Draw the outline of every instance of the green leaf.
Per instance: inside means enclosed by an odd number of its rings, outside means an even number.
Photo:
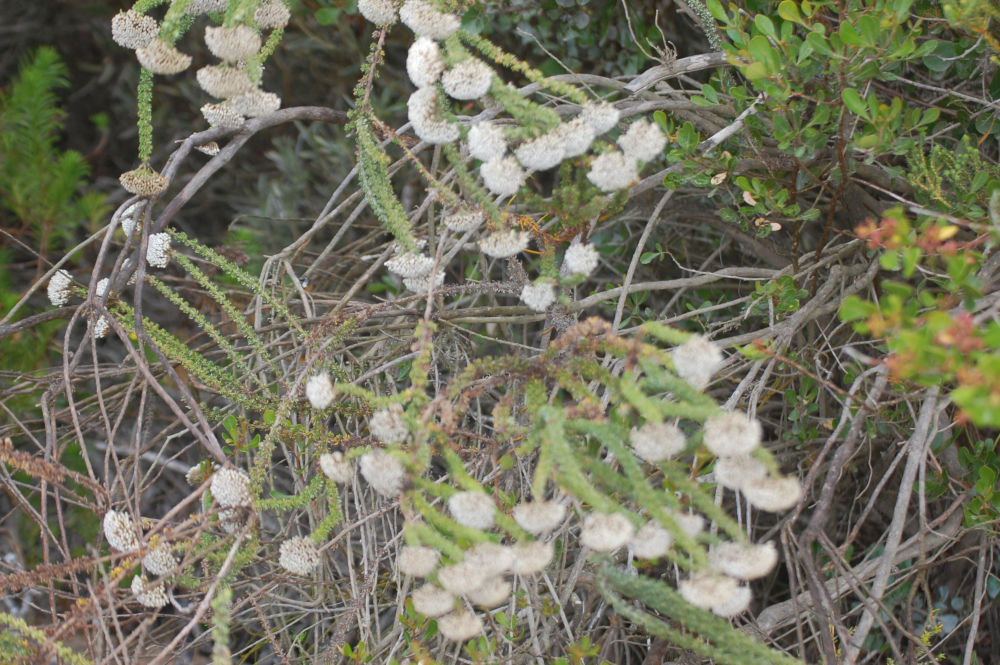
[[[846,107],[852,112],[864,118],[869,119],[867,106],[856,89],[850,88],[845,88],[841,93],[841,97]]]
[[[896,271],[900,269],[899,253],[895,251],[888,251],[880,256],[880,264],[882,268],[888,271]]]
[[[802,19],[797,5],[791,0],[783,0],[778,6],[777,11],[778,15],[784,20],[797,23],[801,23]]]
[[[321,25],[327,26],[332,25],[338,21],[339,21],[343,13],[342,10],[330,7],[326,7],[317,10],[314,15],[317,22]]]
[[[754,19],[755,26],[760,33],[777,40],[777,34],[773,23],[770,18],[763,14],[757,14]]]
[[[840,25],[839,34],[842,41],[846,44],[854,46],[860,46],[862,42],[861,38],[857,31],[851,23],[845,21]]]
[[[847,322],[864,319],[870,316],[875,311],[875,305],[855,295],[849,295],[842,303],[838,313],[841,320]]]

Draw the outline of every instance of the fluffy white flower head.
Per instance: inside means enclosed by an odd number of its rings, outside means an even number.
[[[460,25],[460,20],[458,16],[438,11],[432,4],[423,0],[407,0],[399,11],[399,17],[415,34],[435,39],[445,39],[457,31]]]
[[[488,161],[501,158],[507,150],[507,142],[504,136],[503,128],[499,125],[489,122],[482,122],[474,125],[470,128],[468,135],[468,144],[470,155],[475,158],[484,161]]]
[[[581,155],[588,150],[596,135],[595,129],[580,116],[570,121],[559,125],[552,133],[560,138],[563,149],[563,159],[567,159]]]
[[[113,40],[119,45],[132,50],[141,48],[149,44],[158,35],[159,27],[155,19],[151,16],[140,14],[132,9],[120,12],[113,17],[111,23]]]
[[[493,499],[483,492],[461,491],[452,495],[448,500],[447,504],[450,512],[455,520],[462,525],[482,530],[488,529],[493,526],[496,510]]]
[[[162,582],[150,583],[143,575],[136,575],[133,579],[131,585],[131,589],[139,603],[146,607],[157,608],[165,606],[169,601],[164,590],[164,586]]]
[[[612,151],[597,156],[593,161],[587,176],[588,180],[605,193],[626,188],[638,180],[637,164],[635,160],[627,158],[623,153]]]
[[[733,592],[727,602],[716,603],[711,606],[711,611],[717,615],[726,618],[730,618],[740,614],[748,609],[752,596],[751,589],[747,586],[738,586]]]
[[[599,254],[592,244],[578,241],[578,235],[566,250],[560,272],[566,276],[573,275],[590,275],[597,266],[599,262]]]
[[[528,169],[540,171],[549,169],[559,164],[564,155],[563,139],[557,132],[551,132],[524,142],[515,151],[515,155],[520,163]]]
[[[579,116],[582,120],[592,127],[596,135],[600,135],[608,131],[616,125],[620,116],[619,111],[611,104],[604,102],[598,103],[589,103],[584,105]]]
[[[164,542],[149,551],[143,559],[142,564],[146,571],[155,576],[163,576],[171,574],[177,567],[177,562],[171,551],[169,544]]]
[[[497,576],[489,579],[481,586],[477,589],[472,590],[465,595],[471,603],[479,607],[487,609],[494,608],[504,603],[510,597],[512,589],[511,583]]]
[[[435,258],[415,252],[403,252],[386,261],[385,266],[391,272],[404,278],[421,277],[429,274],[434,266]]]
[[[535,534],[545,533],[558,527],[565,520],[566,506],[558,501],[540,500],[536,501],[519,503],[513,508],[513,517],[518,525],[530,533]]]
[[[464,233],[478,228],[485,220],[485,214],[481,209],[461,208],[450,212],[445,215],[442,220],[445,227],[456,233]]]
[[[312,376],[307,380],[305,391],[306,396],[311,405],[314,409],[321,410],[326,409],[333,402],[335,395],[334,387],[329,375],[325,372]]]
[[[378,25],[385,25],[394,23],[396,20],[396,14],[395,3],[391,0],[358,0],[358,9],[363,16],[369,21]]]
[[[322,472],[332,481],[339,484],[344,484],[350,482],[354,475],[354,466],[351,461],[347,460],[343,452],[337,451],[332,453],[325,453],[320,456],[319,461],[319,465]]]
[[[166,75],[175,74],[187,69],[191,62],[191,56],[180,52],[157,37],[146,45],[136,50],[136,56],[141,65],[154,74]]]
[[[242,126],[245,120],[244,116],[238,113],[227,103],[212,103],[203,105],[200,109],[205,120],[213,127],[217,127],[233,129]]]
[[[545,569],[553,559],[554,549],[552,542],[534,541],[515,545],[512,549],[515,557],[511,570],[515,573],[521,575],[530,575],[538,573]]]
[[[438,270],[433,273],[418,277],[411,277],[403,279],[404,286],[413,293],[424,294],[433,288],[435,289],[441,286],[444,282],[445,274],[443,270]]]
[[[544,278],[541,278],[534,283],[526,284],[522,289],[520,296],[521,301],[532,310],[538,312],[544,312],[556,299],[555,286],[553,282]]]
[[[258,89],[254,89],[227,99],[227,105],[236,113],[248,117],[258,117],[268,115],[280,109],[281,101],[278,95]]]
[[[643,559],[656,559],[666,554],[673,542],[673,537],[670,532],[655,522],[651,521],[643,525],[628,542],[628,546],[635,557]]]
[[[440,49],[436,41],[426,37],[420,37],[409,47],[407,56],[406,65],[408,75],[413,84],[419,88],[434,85],[440,78],[445,66],[441,56]]]
[[[393,497],[399,494],[406,476],[406,471],[400,462],[390,454],[380,449],[376,449],[360,457],[359,468],[362,475],[375,492],[384,496]]]
[[[225,468],[217,471],[213,476],[211,484],[211,492],[217,503],[224,508],[246,507],[251,505],[251,497],[249,489],[249,477],[244,471],[232,468]]]
[[[227,99],[253,90],[255,86],[244,69],[222,65],[209,65],[196,70],[196,78],[200,88],[210,95],[219,99]]]
[[[767,468],[762,462],[751,456],[737,456],[733,457],[719,457],[714,468],[715,481],[721,486],[735,490],[741,489],[747,484],[764,479],[768,474]]]
[[[240,25],[235,27],[213,26],[207,27],[205,33],[205,42],[212,54],[225,61],[235,62],[249,58],[257,53],[261,47],[261,38],[255,29],[245,25]]]
[[[413,591],[411,597],[416,611],[430,618],[440,617],[454,609],[455,598],[452,594],[432,584],[428,583]]]
[[[711,549],[709,553],[709,561],[711,565],[722,573],[740,580],[752,580],[760,578],[771,572],[777,562],[778,554],[773,542],[757,545],[745,543],[723,542]]]
[[[479,240],[479,247],[484,254],[493,258],[508,258],[522,252],[527,248],[530,238],[527,232],[514,229],[503,231],[497,231]]]
[[[407,100],[408,116],[414,131],[420,139],[432,144],[449,143],[459,138],[459,130],[457,125],[446,120],[437,105],[437,90],[432,86],[417,89]]]
[[[480,174],[483,179],[485,187],[494,194],[500,196],[511,196],[517,193],[524,182],[527,174],[515,158],[509,156],[496,158],[484,162],[480,167]]]
[[[493,73],[490,67],[476,58],[471,58],[455,65],[446,71],[441,78],[442,87],[448,95],[457,100],[473,100],[484,96],[489,90],[492,81]]]
[[[617,142],[627,157],[633,159],[644,162],[651,161],[661,154],[666,144],[666,137],[657,125],[645,119],[641,119],[633,123],[625,134],[619,137]]]
[[[767,477],[746,483],[741,490],[748,501],[756,508],[769,512],[779,512],[790,509],[796,505],[802,496],[802,487],[797,479],[789,476],[767,476]]]
[[[675,424],[648,422],[641,427],[632,430],[630,436],[630,445],[637,456],[648,462],[655,463],[682,453],[686,446],[686,439],[682,431]]]
[[[282,0],[265,0],[254,13],[254,21],[261,29],[275,29],[284,28],[287,24],[290,18],[290,12]]]
[[[711,378],[722,364],[723,360],[722,354],[718,347],[702,335],[694,335],[688,341],[672,350],[671,355],[677,375],[699,390],[703,390],[708,384]]]
[[[431,548],[420,546],[404,546],[400,551],[397,558],[397,564],[400,574],[416,577],[425,577],[434,571],[440,557],[440,552]]]
[[[148,239],[146,258],[148,265],[157,268],[166,268],[169,262],[171,242],[170,235],[164,232],[150,235]]]
[[[130,236],[136,225],[137,217],[142,209],[145,201],[139,200],[129,205],[119,216],[119,221],[122,229],[126,237]]]
[[[308,575],[319,565],[320,555],[314,543],[308,537],[294,537],[282,542],[279,551],[279,563],[285,570],[297,575]]]
[[[130,552],[138,550],[142,546],[139,537],[137,527],[129,515],[125,513],[113,510],[108,510],[103,519],[103,528],[105,536],[111,546],[121,552]]]
[[[494,576],[510,570],[514,564],[516,554],[511,547],[488,542],[476,544],[465,552],[465,563],[482,571],[488,576]]]
[[[692,538],[696,537],[704,530],[705,524],[705,520],[702,516],[692,513],[674,513],[672,516],[680,529],[687,535]]]
[[[68,302],[71,295],[72,276],[65,270],[59,270],[50,279],[47,288],[48,299],[53,306],[63,306]]]
[[[470,563],[464,561],[457,564],[440,568],[437,573],[438,582],[446,591],[460,596],[472,589],[480,587],[493,573]]]
[[[481,634],[483,630],[482,620],[475,614],[464,608],[438,619],[438,628],[442,636],[446,639],[461,642],[467,641]]]
[[[599,513],[591,513],[585,518],[581,529],[580,540],[581,544],[596,551],[609,552],[616,550],[627,542],[633,535],[635,530],[630,520],[620,513],[603,514]]]
[[[734,579],[713,573],[702,571],[691,573],[689,578],[682,580],[678,583],[678,590],[683,598],[692,605],[707,610],[715,606],[723,606],[728,604],[739,587]]]
[[[369,428],[373,436],[385,443],[391,443],[403,441],[406,437],[408,432],[403,416],[403,407],[399,404],[391,404],[385,408],[374,412],[369,422]]]
[[[761,445],[762,429],[758,420],[749,418],[745,413],[726,411],[709,419],[704,423],[703,438],[704,445],[709,451],[718,456],[742,456],[747,455]]]

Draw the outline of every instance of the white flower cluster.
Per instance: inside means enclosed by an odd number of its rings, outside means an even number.
[[[522,289],[520,296],[521,301],[531,309],[537,312],[544,312],[556,299],[555,284],[550,280],[541,278],[534,283],[526,284]]]
[[[133,579],[131,585],[131,589],[139,603],[146,607],[155,608],[159,608],[165,606],[169,601],[165,591],[163,582],[158,581],[152,583],[142,575],[136,575]]]
[[[497,124],[489,122],[482,122],[474,125],[469,130],[467,143],[470,155],[485,162],[501,158],[507,150],[507,142],[502,127]]]
[[[217,503],[224,508],[238,508],[249,507],[252,501],[249,489],[249,477],[244,471],[232,468],[224,468],[217,471],[213,476],[211,486],[212,495]]]
[[[578,235],[566,250],[560,272],[564,276],[578,275],[589,276],[599,263],[599,255],[593,245],[579,241]]]
[[[476,58],[470,58],[453,66],[441,75],[441,83],[443,88],[448,95],[457,100],[474,100],[486,95],[492,83],[493,73],[490,67]]]
[[[120,12],[113,17],[111,22],[113,40],[122,47],[133,50],[145,47],[156,37],[159,31],[159,27],[155,19],[150,16],[141,14],[130,8],[127,12]]]
[[[447,502],[448,508],[454,518],[458,523],[471,528],[482,530],[488,530],[493,526],[496,510],[493,499],[485,493],[470,491],[461,491],[452,495]]]
[[[280,108],[281,101],[278,95],[260,89],[247,72],[245,61],[260,52],[262,41],[257,29],[251,25],[207,26],[203,37],[211,53],[224,62],[220,65],[208,65],[199,69],[196,76],[199,86],[212,96],[224,101],[202,105],[201,112],[212,127],[237,128],[249,117],[259,117],[273,113]],[[289,17],[288,9],[281,0],[267,0],[255,10],[254,19],[260,29],[276,29],[284,27]]]
[[[479,247],[484,254],[493,258],[509,258],[525,250],[528,246],[530,238],[528,232],[513,229],[491,233],[479,241]]]
[[[438,106],[437,91],[434,87],[428,87],[420,88],[410,96],[407,103],[408,117],[413,127],[414,131],[420,139],[432,144],[449,143],[456,140],[459,136],[458,126],[446,119]]]
[[[478,228],[485,220],[485,213],[480,209],[462,208],[448,212],[442,219],[442,222],[446,228],[456,233],[464,233]]]
[[[142,546],[137,526],[130,516],[126,513],[113,510],[108,510],[103,519],[103,528],[105,536],[111,546],[118,551],[127,553],[139,550]]]
[[[406,475],[406,470],[398,460],[389,453],[381,449],[375,449],[360,457],[359,468],[361,474],[376,493],[388,497],[395,497],[401,492]]]
[[[413,31],[416,35],[433,39],[444,39],[455,33],[460,25],[460,19],[455,15],[442,12],[436,9],[431,3],[424,0],[407,0],[399,10],[399,16],[402,22]]]
[[[630,444],[636,456],[648,462],[655,463],[676,456],[686,448],[686,437],[675,424],[648,422],[639,428],[633,428],[630,437]]]
[[[305,393],[308,401],[313,408],[319,410],[323,410],[330,406],[335,397],[335,389],[328,373],[325,372],[312,376],[306,381]]]
[[[375,412],[369,421],[369,428],[373,436],[383,443],[393,443],[405,440],[408,430],[403,415],[403,405],[396,403]]]
[[[354,476],[354,465],[345,456],[343,452],[338,451],[331,453],[325,453],[320,456],[319,461],[319,465],[322,472],[332,481],[339,484],[345,484],[351,481]]]
[[[254,11],[254,21],[260,28],[272,30],[284,28],[287,24],[290,18],[290,12],[282,0],[266,0]]]
[[[564,521],[566,514],[566,506],[558,501],[551,500],[538,500],[536,501],[518,503],[513,510],[513,518],[524,530],[536,535],[546,533],[556,528]]]
[[[403,252],[388,260],[384,263],[389,271],[404,278],[409,278],[422,277],[428,275],[434,267],[435,258],[414,252]]]
[[[798,503],[802,494],[801,483],[794,477],[771,474],[763,463],[751,455],[761,444],[762,430],[759,422],[742,413],[724,412],[708,419],[704,424],[703,441],[708,450],[719,457],[714,470],[716,482],[725,487],[740,491],[751,505],[761,510],[772,512],[779,512],[790,509]]]
[[[47,286],[47,293],[50,303],[54,306],[64,306],[69,300],[71,293],[72,277],[67,271],[61,269],[54,274],[50,279]]]
[[[170,235],[164,232],[150,235],[148,241],[146,257],[147,264],[153,267],[160,268],[166,268],[169,262],[171,242]]]
[[[402,279],[404,286],[410,291],[416,293],[425,293],[433,288],[435,289],[441,286],[444,282],[445,274],[443,270],[437,270],[432,273],[418,277],[410,277]]]
[[[671,355],[675,370],[680,377],[699,390],[704,389],[723,362],[723,357],[717,346],[701,335],[694,335],[688,341],[672,350]]]
[[[175,74],[185,70],[190,66],[192,59],[190,55],[185,54],[158,38],[154,38],[143,47],[136,49],[136,57],[141,65],[154,74],[167,75]]]
[[[119,181],[123,188],[130,193],[147,198],[157,196],[167,189],[169,182],[167,178],[147,166],[141,166],[138,168],[121,174]]]
[[[279,550],[279,565],[292,574],[304,576],[312,572],[320,564],[320,555],[314,543],[307,537],[293,537],[281,543]]]
[[[416,577],[426,577],[434,571],[440,558],[440,553],[436,550],[428,547],[418,546],[406,546],[401,549],[397,558],[397,564],[400,574]]]
[[[510,580],[505,578],[508,573],[524,576],[537,574],[550,564],[554,554],[552,542],[532,541],[509,546],[489,542],[479,543],[465,552],[463,561],[437,569],[440,556],[436,550],[422,546],[403,547],[396,561],[401,574],[417,577],[430,577],[436,571],[436,581],[428,582],[413,591],[411,595],[415,610],[431,618],[438,618],[438,625],[444,638],[455,641],[466,641],[480,634],[483,628],[480,616],[456,602],[460,596],[476,607],[487,609],[498,607],[510,599],[513,587]],[[558,512],[565,509],[559,504],[552,503]],[[539,507],[548,502],[537,502]]]
[[[143,557],[142,564],[146,571],[155,576],[160,577],[168,575],[174,572],[177,567],[177,561],[172,553],[172,549],[168,543],[163,542],[154,547]]]
[[[635,533],[635,529],[632,523],[624,514],[617,513],[591,513],[585,517],[581,528],[580,543],[584,546],[599,552],[611,552],[626,544]]]
[[[485,161],[480,167],[480,174],[483,179],[484,185],[489,191],[498,196],[508,197],[515,195],[525,181],[527,174],[515,158],[509,156],[505,157],[501,156]]]
[[[387,25],[396,22],[396,13],[395,2],[392,0],[358,0],[358,8],[361,14],[368,20],[378,25]]]

